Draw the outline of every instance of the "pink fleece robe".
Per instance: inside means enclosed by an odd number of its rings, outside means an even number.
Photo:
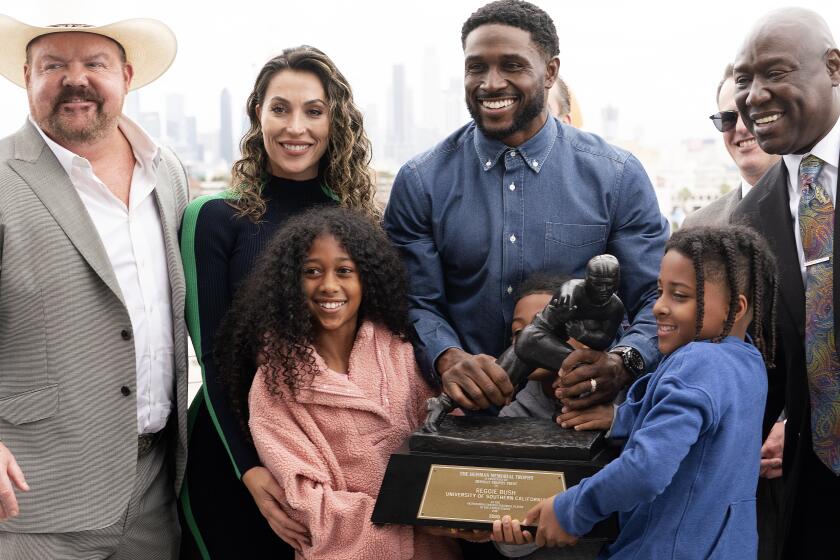
[[[453,560],[462,557],[455,539],[427,535],[407,526],[394,525],[378,526],[371,523],[370,518],[389,457],[425,417],[425,401],[432,393],[418,371],[410,343],[402,341],[383,326],[364,321],[359,330],[351,353],[348,374],[342,374],[329,370],[321,357],[314,354],[319,371],[309,387],[301,388],[296,395],[284,388],[282,396],[273,395],[268,390],[263,369],[258,370],[249,395],[250,428],[261,460],[278,481],[286,496],[286,513],[310,529],[312,546],[304,548],[302,557],[311,560]]]

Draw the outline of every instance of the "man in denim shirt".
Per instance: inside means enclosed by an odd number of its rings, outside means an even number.
[[[539,7],[517,0],[501,0],[482,7],[466,21],[461,32],[465,59],[465,94],[473,120],[431,150],[407,162],[396,177],[385,217],[385,228],[402,253],[410,278],[411,316],[418,335],[417,356],[425,375],[439,375],[445,391],[463,408],[474,410],[503,405],[513,390],[505,372],[494,361],[506,347],[517,285],[527,276],[540,269],[582,278],[587,261],[596,254],[611,253],[621,261],[620,295],[627,308],[630,324],[612,351],[575,350],[564,363],[563,386],[557,391],[569,409],[580,409],[613,399],[619,390],[644,370],[652,369],[659,361],[652,307],[656,294],[658,268],[668,231],[650,183],[640,163],[632,155],[594,136],[564,125],[549,115],[545,99],[558,74],[558,39],[552,19]]]

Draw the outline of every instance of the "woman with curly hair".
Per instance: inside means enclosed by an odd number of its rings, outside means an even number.
[[[380,228],[351,210],[323,207],[290,219],[270,244],[237,295],[221,329],[217,357],[240,418],[248,415],[251,433],[261,461],[277,479],[285,495],[283,509],[309,532],[310,540],[299,550],[302,558],[372,560],[399,558],[446,560],[461,558],[456,542],[439,531],[394,525],[374,526],[369,520],[389,457],[425,417],[425,400],[434,394],[417,367],[409,335],[405,274],[399,257]],[[261,365],[253,379],[245,373],[256,354]]]
[[[196,199],[187,209],[183,218],[181,244],[187,283],[187,324],[202,371],[204,385],[191,406],[189,457],[180,503],[183,526],[182,558],[222,559],[251,557],[273,550],[272,558],[291,558],[307,539],[300,526],[291,521],[278,506],[283,497],[275,478],[262,466],[244,422],[246,410],[234,408],[223,387],[213,355],[218,327],[237,289],[272,236],[291,216],[318,205],[352,207],[375,221],[380,213],[374,202],[375,186],[370,164],[371,147],[347,80],[324,53],[308,45],[287,49],[267,62],[258,74],[246,108],[251,127],[241,141],[242,156],[233,166],[231,188],[225,193]]]

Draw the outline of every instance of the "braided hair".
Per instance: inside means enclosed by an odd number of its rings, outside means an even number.
[[[754,311],[750,333],[767,366],[772,368],[776,341],[776,317],[778,284],[775,259],[765,241],[753,230],[744,226],[723,226],[719,227],[695,227],[683,229],[675,233],[666,244],[665,251],[674,250],[692,260],[696,276],[696,290],[697,312],[695,332],[695,341],[699,337],[704,317],[704,284],[706,280],[723,283],[729,291],[729,308],[722,332],[713,341],[718,342],[729,335],[734,324],[739,295],[744,295]]]

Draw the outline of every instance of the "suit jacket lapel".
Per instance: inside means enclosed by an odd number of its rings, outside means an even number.
[[[762,182],[767,184],[766,192],[759,203],[760,219],[769,225],[766,229],[768,240],[777,258],[781,301],[788,310],[800,336],[804,337],[805,305],[804,288],[793,229],[794,225],[789,207],[788,182],[787,170],[782,160],[777,165],[770,169]]]
[[[728,221],[732,215],[735,209],[742,199],[742,192],[740,184],[734,188],[734,190],[731,194],[727,195],[728,197],[724,208],[723,209],[724,215]]]
[[[186,286],[181,260],[181,255],[178,240],[178,231],[180,223],[180,214],[175,195],[175,189],[180,179],[177,174],[183,173],[179,165],[176,170],[164,155],[162,148],[157,174],[157,180],[154,195],[162,225],[170,287],[173,319],[173,331],[175,355],[175,395],[177,411],[185,411],[188,407],[188,376],[186,342],[187,336],[184,318]],[[180,436],[177,440],[185,446],[187,439],[186,423],[180,422],[178,427]]]
[[[76,190],[65,171],[36,129],[28,122],[15,134],[15,156],[8,163],[28,185],[48,210],[84,259],[124,305],[125,303],[117,280],[104,246],[92,221]]]
[[[183,310],[184,304],[184,282],[178,242],[178,222],[175,215],[176,205],[168,169],[165,161],[161,158],[157,176],[157,182],[154,190],[154,194],[162,225],[171,290],[173,313],[177,313]]]

